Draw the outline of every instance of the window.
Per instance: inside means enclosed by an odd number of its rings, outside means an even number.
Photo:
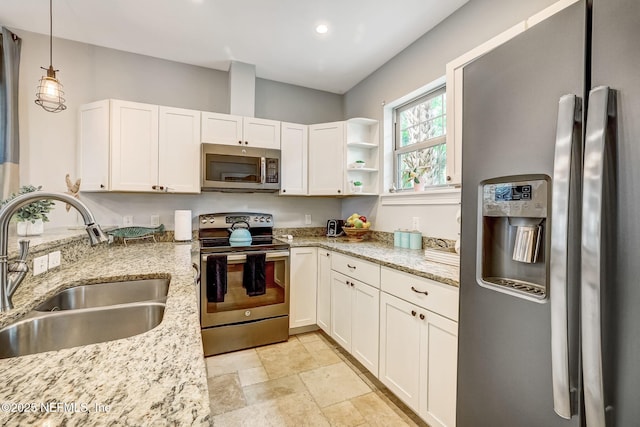
[[[418,184],[428,186],[442,185],[446,183],[446,90],[443,86],[394,109],[394,165],[396,188],[401,189],[409,189]]]

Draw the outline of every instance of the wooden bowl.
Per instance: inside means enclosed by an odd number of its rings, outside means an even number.
[[[345,227],[341,227],[347,236],[348,241],[354,242],[358,242],[363,241],[364,236],[371,230],[364,228]]]

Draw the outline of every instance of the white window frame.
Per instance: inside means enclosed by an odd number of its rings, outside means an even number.
[[[395,163],[394,127],[393,122],[395,109],[411,101],[445,86],[446,82],[446,76],[442,76],[396,100],[384,104],[383,111],[383,128],[384,132],[383,139],[384,147],[383,160],[385,172],[383,186],[385,192],[380,195],[380,205],[455,205],[460,204],[460,187],[438,186],[430,187],[420,192],[407,191],[389,192],[396,178]],[[450,143],[447,136],[447,157],[449,153]]]

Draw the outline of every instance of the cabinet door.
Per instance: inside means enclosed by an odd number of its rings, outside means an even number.
[[[318,249],[318,279],[317,302],[317,325],[328,334],[331,335],[331,252],[324,249]]]
[[[430,426],[455,426],[456,405],[457,353],[457,323],[429,311],[422,310],[420,314],[424,313],[422,342],[424,347],[421,353],[421,370],[420,374],[422,387],[419,414]]]
[[[303,195],[307,194],[308,134],[308,126],[283,122],[281,126],[281,186],[280,195]]]
[[[281,144],[280,138],[281,134],[281,122],[277,121],[264,119],[244,117],[243,122],[243,144],[252,147],[257,147],[271,149],[281,149]]]
[[[159,158],[158,185],[168,188],[168,192],[187,193],[200,193],[200,112],[198,111],[166,107],[159,107]]]
[[[371,372],[378,378],[379,331],[380,290],[366,284],[356,281],[352,289],[352,341],[351,352],[355,358],[359,361]]]
[[[111,190],[120,191],[153,191],[152,187],[157,184],[158,174],[158,106],[117,100],[111,100]]]
[[[351,296],[352,292],[351,287],[352,279],[342,274],[332,271],[331,288],[331,337],[350,353],[351,351],[351,336],[352,331]]]
[[[316,324],[317,269],[317,248],[292,248],[290,260],[290,328],[312,325]]]
[[[345,130],[344,122],[335,122],[331,123],[314,125],[309,126],[309,183],[309,195],[340,195],[344,194],[344,152]]]
[[[383,292],[381,296],[380,315],[380,356],[379,379],[384,384],[397,396],[416,412],[420,410],[420,380],[419,369],[421,362],[420,345],[424,330],[422,324],[417,315],[417,307]]]
[[[201,119],[201,138],[202,142],[229,145],[236,145],[243,144],[242,128],[243,124],[242,117],[232,115],[208,112],[202,112]]]
[[[109,100],[104,100],[81,106],[79,110],[79,122],[78,135],[80,146],[79,167],[82,191],[105,191],[109,189],[110,130]]]

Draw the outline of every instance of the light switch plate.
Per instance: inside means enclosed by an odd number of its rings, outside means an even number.
[[[129,215],[125,215],[124,217],[123,215],[123,226],[126,227],[133,226],[133,216]]]
[[[311,214],[305,214],[305,225],[310,225],[312,223]]]
[[[44,255],[33,259],[33,275],[35,276],[43,273],[47,271],[48,267],[48,255]]]
[[[61,262],[61,252],[59,251],[55,251],[48,254],[48,268],[51,269],[60,266]]]

